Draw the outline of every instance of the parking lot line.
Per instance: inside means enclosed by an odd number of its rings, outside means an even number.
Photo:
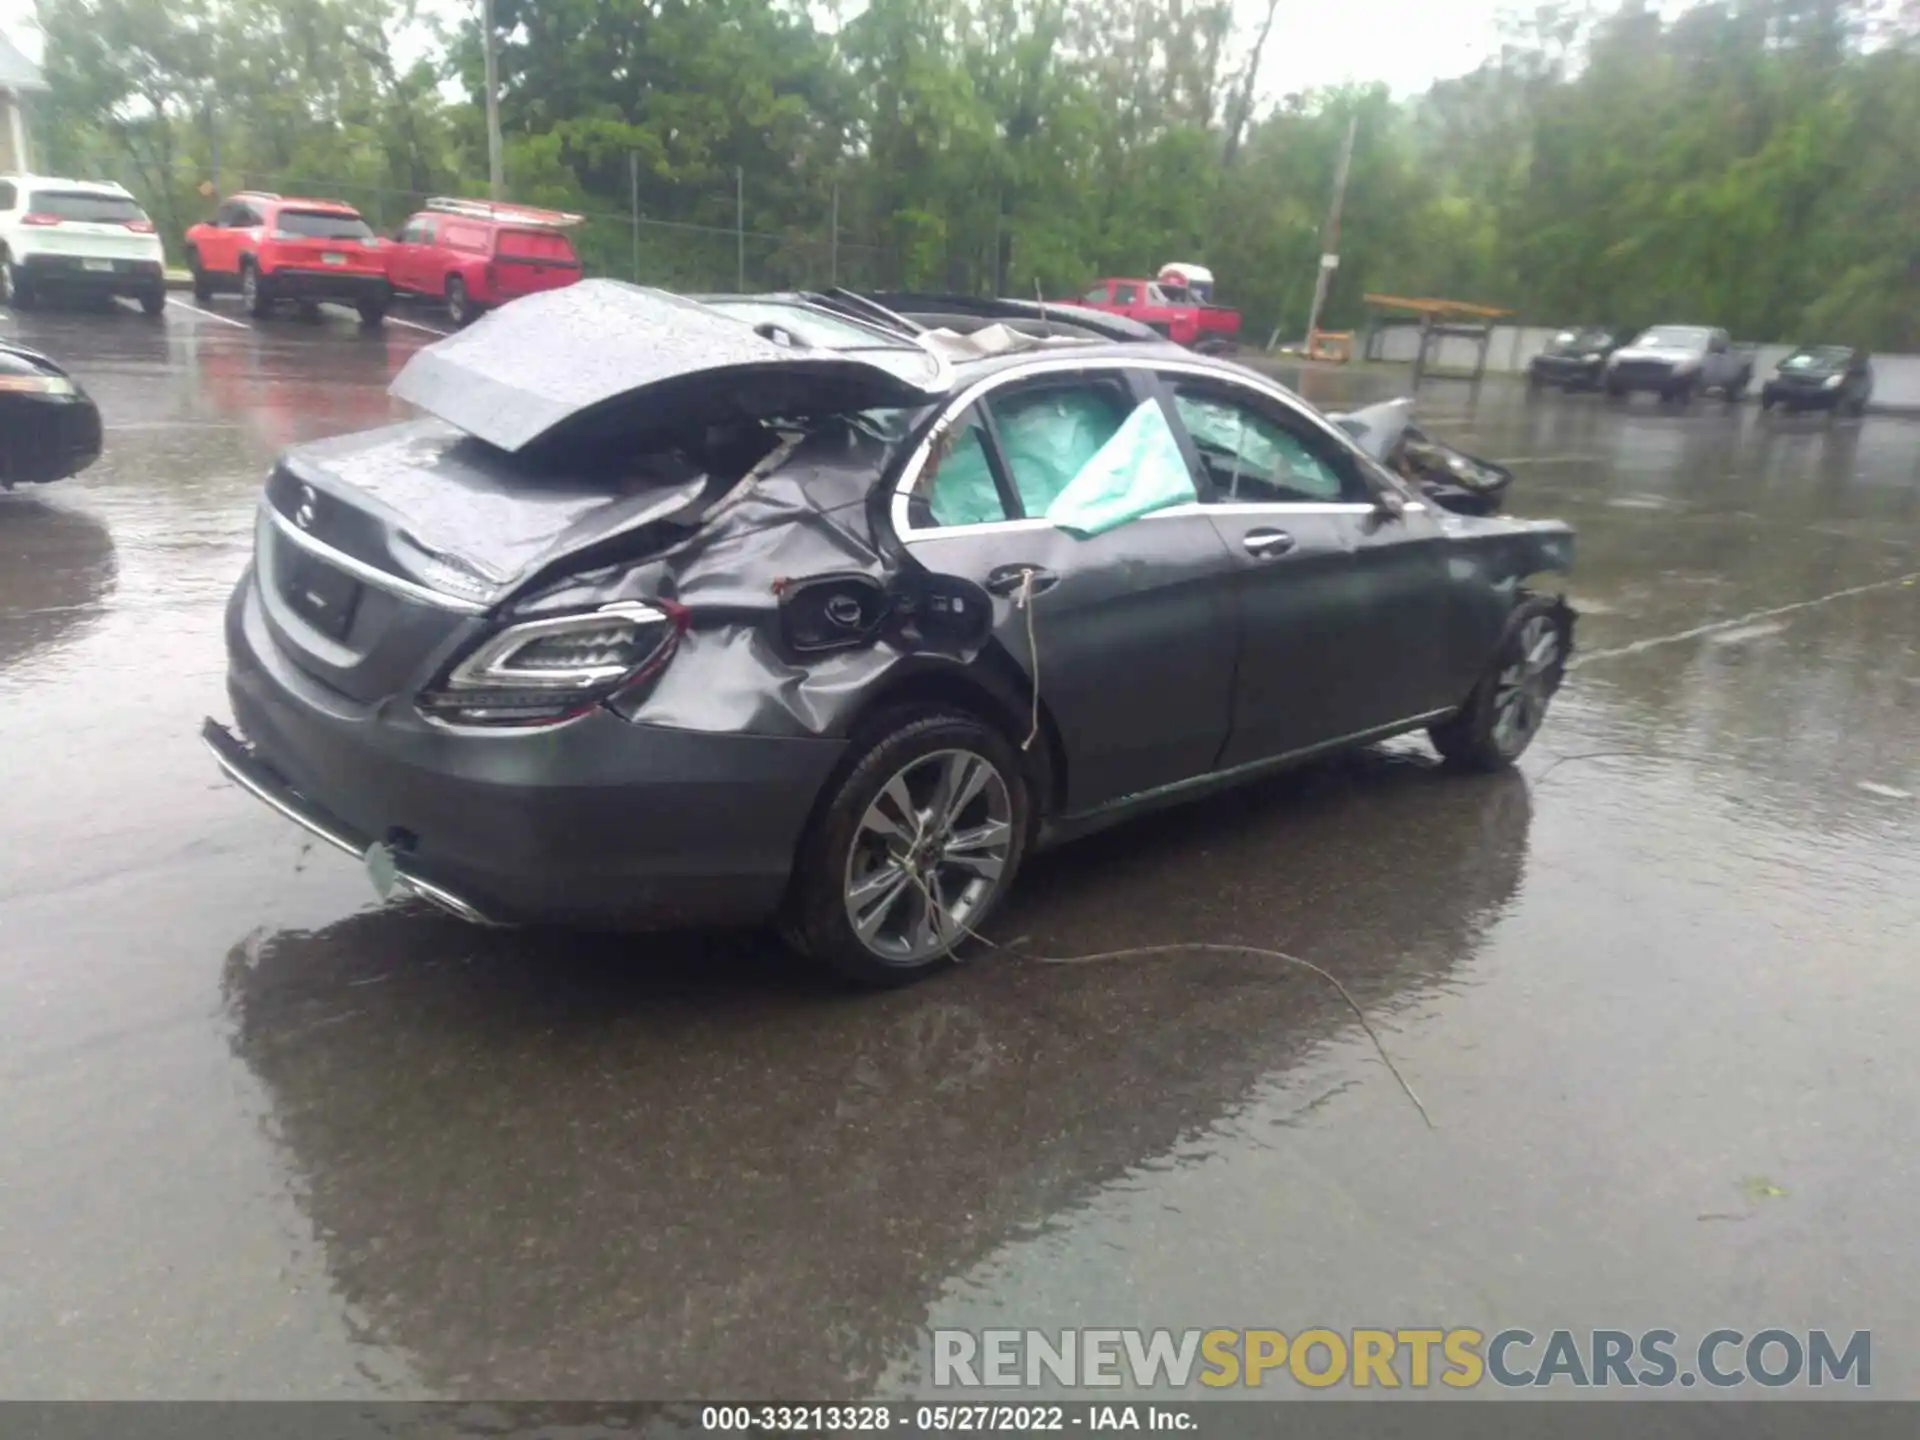
[[[391,315],[387,317],[388,323],[395,324],[418,330],[444,338],[451,334],[451,332],[442,331],[430,326]]]
[[[195,306],[169,296],[168,305],[242,329],[251,328],[244,322]]]

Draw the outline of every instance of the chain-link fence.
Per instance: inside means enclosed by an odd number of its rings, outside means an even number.
[[[586,273],[695,293],[823,288],[831,286],[882,288],[899,284],[899,270],[886,250],[836,233],[837,204],[816,227],[754,228],[751,190],[730,192],[725,199],[741,218],[734,226],[703,225],[591,210],[570,233]],[[424,206],[430,192],[402,190],[338,178],[228,171],[220,175],[218,190],[201,169],[185,165],[173,168],[166,183],[157,183],[154,173],[123,160],[107,167],[110,175],[139,197],[162,231],[170,254],[178,264],[185,228],[212,215],[221,197],[248,190],[334,199],[353,205],[377,232],[390,236]]]

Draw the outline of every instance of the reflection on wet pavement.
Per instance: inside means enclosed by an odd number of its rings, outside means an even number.
[[[108,456],[79,480],[0,500],[0,1077],[7,1178],[0,1190],[0,1393],[25,1396],[810,1396],[921,1389],[928,1326],[1415,1324],[1873,1328],[1877,1394],[1920,1394],[1905,1206],[1917,1168],[1920,866],[1920,425],[1781,422],[1707,403],[1688,413],[1433,384],[1421,400],[1438,433],[1515,467],[1515,508],[1577,524],[1581,663],[1521,776],[1458,778],[1411,741],[1128,826],[1035,862],[996,933],[1049,955],[1194,939],[1286,948],[1341,978],[1435,1118],[1427,1130],[1325,982],[1252,959],[1191,955],[1072,968],[995,954],[904,994],[851,995],[792,965],[760,934],[648,938],[485,932],[367,894],[364,878],[217,780],[193,742],[200,715],[222,709],[219,607],[245,560],[258,479],[279,444],[387,419],[384,379],[427,334],[327,324],[229,325],[171,311],[160,325],[114,315],[16,315],[9,331],[72,364],[108,416]],[[1331,407],[1391,395],[1392,380],[1315,371],[1300,388]]]

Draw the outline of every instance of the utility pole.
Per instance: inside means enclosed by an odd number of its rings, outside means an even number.
[[[1312,305],[1309,317],[1305,343],[1310,355],[1334,271],[1338,264],[1338,241],[1341,212],[1357,130],[1358,115],[1356,111],[1350,120],[1337,167],[1334,192],[1324,236]]]
[[[838,179],[833,183],[830,228],[829,267],[830,286],[837,287],[838,283],[839,209],[840,189]]]
[[[744,294],[746,290],[745,277],[746,273],[744,207],[744,176],[743,167],[736,166],[736,229],[737,243],[736,248],[737,276],[736,293]]]
[[[481,22],[484,65],[485,104],[488,145],[490,198],[497,203],[506,199],[502,136],[499,111],[498,76],[493,0],[481,0]]]

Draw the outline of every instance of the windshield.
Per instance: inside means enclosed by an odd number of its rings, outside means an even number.
[[[56,216],[65,221],[108,224],[123,224],[147,220],[145,212],[133,198],[79,191],[51,191],[42,190],[31,193],[28,207],[31,212]]]
[[[366,239],[372,236],[371,228],[358,215],[350,213],[292,210],[281,210],[276,218],[275,234],[280,236],[321,239]]]
[[[1686,350],[1701,350],[1707,348],[1708,330],[1696,327],[1655,327],[1642,333],[1635,342],[1636,347],[1643,348]]]
[[[1781,362],[1781,370],[1792,370],[1842,368],[1848,363],[1851,353],[1846,347],[1826,346],[1812,346],[1796,351]]]
[[[1606,347],[1611,341],[1610,333],[1599,327],[1560,331],[1553,340],[1555,348],[1566,350],[1582,350]]]

